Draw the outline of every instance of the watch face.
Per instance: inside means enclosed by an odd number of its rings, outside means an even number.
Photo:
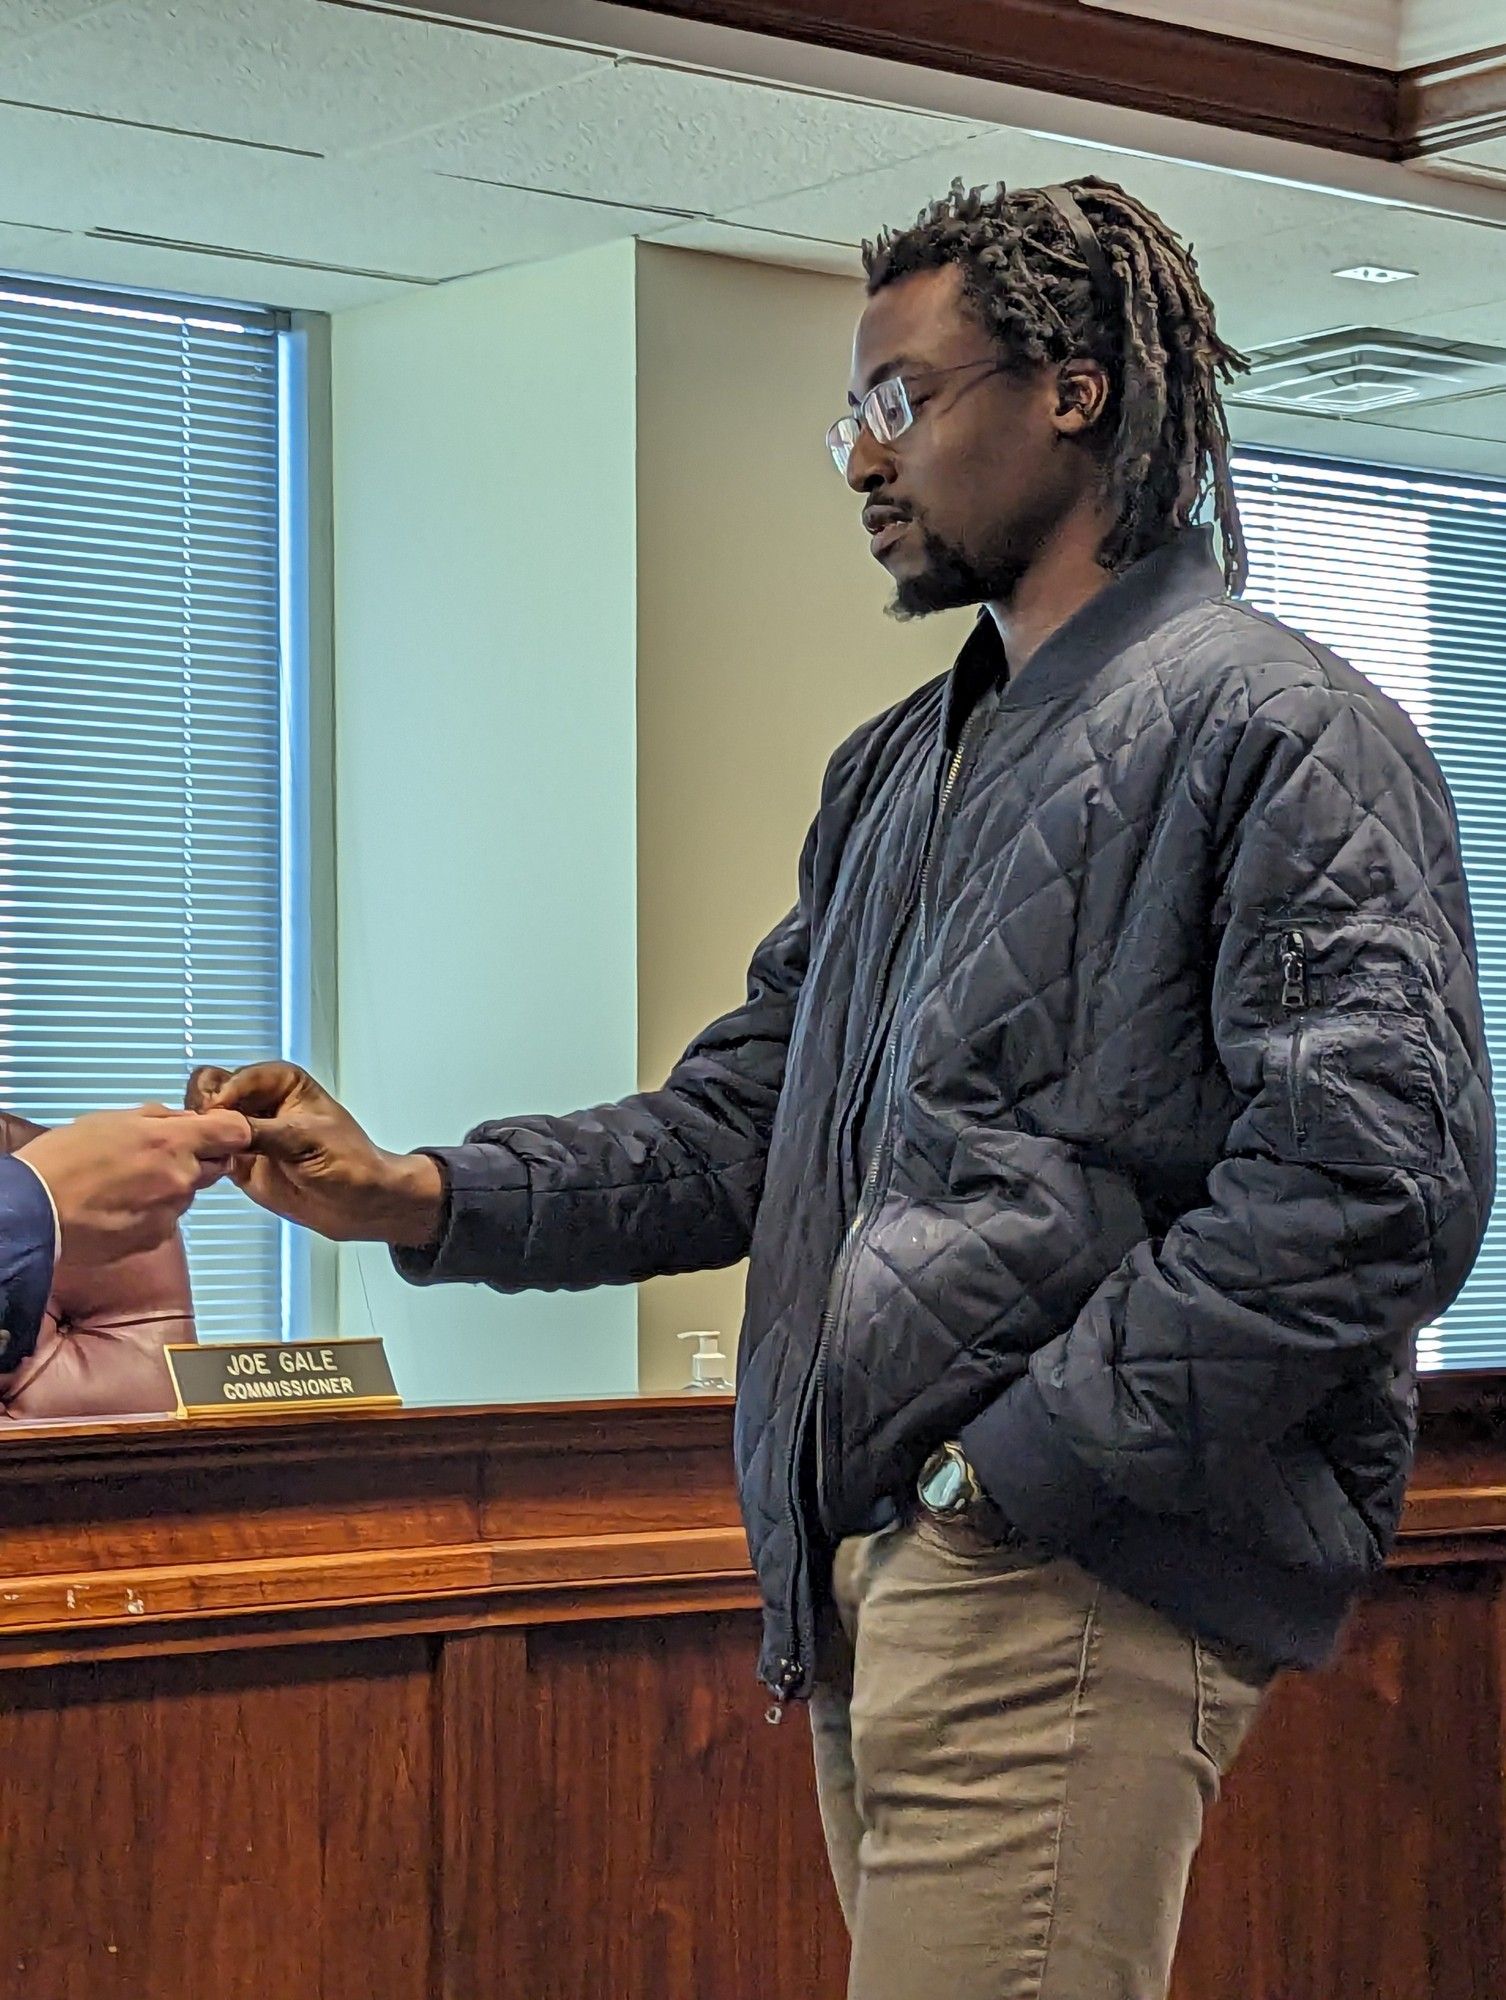
[[[920,1496],[927,1506],[940,1513],[956,1511],[965,1504],[969,1496],[965,1479],[961,1468],[953,1457],[947,1456],[925,1474],[920,1486]]]

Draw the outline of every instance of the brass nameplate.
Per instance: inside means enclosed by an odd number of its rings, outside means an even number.
[[[289,1342],[170,1344],[166,1352],[181,1415],[217,1415],[327,1408],[338,1410],[398,1406],[401,1400],[380,1338]]]

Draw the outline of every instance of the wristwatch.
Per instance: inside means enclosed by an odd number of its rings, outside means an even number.
[[[983,1504],[985,1495],[972,1466],[959,1444],[949,1440],[936,1449],[924,1463],[917,1481],[917,1495],[921,1504],[930,1514],[943,1519],[958,1517],[975,1510]]]

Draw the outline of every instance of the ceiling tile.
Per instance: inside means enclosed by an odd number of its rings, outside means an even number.
[[[134,0],[14,52],[0,38],[0,96],[142,123],[327,154],[362,149],[610,67],[601,55],[305,0]]]
[[[1143,155],[1108,151],[1005,128],[972,131],[899,164],[774,200],[722,212],[724,219],[857,243],[884,225],[905,225],[956,178],[968,185],[1038,186],[1089,175],[1116,182],[1157,212],[1201,253],[1207,247],[1311,223],[1332,211],[1352,209],[1357,204],[1342,198]]]
[[[1315,227],[1218,245],[1199,254],[1202,277],[1217,305],[1221,330],[1236,345],[1247,348],[1342,326],[1368,325],[1479,337],[1469,325],[1458,323],[1460,311],[1506,295],[1506,232],[1454,220],[1335,200],[1335,214]],[[1333,271],[1364,261],[1418,270],[1418,278],[1384,288],[1334,278]]]
[[[1470,306],[1449,311],[1406,318],[1395,322],[1406,329],[1444,338],[1506,347],[1506,285],[1501,285],[1492,297]]]
[[[180,297],[253,302],[270,307],[332,313],[410,294],[410,287],[373,280],[141,245],[103,241],[80,236],[48,238],[43,260],[12,240],[0,226],[0,259],[12,271],[59,279],[160,292]]]
[[[1500,449],[1506,442],[1506,391],[1430,406],[1416,410],[1396,409],[1387,412],[1388,424],[1397,429],[1434,436],[1448,436],[1474,439],[1497,448],[1489,456],[1497,475],[1506,470],[1506,453]]]
[[[81,231],[101,228],[373,273],[436,281],[482,269],[562,253],[627,235],[658,218],[552,195],[523,194],[358,165],[247,152],[215,143],[0,108],[0,185],[12,218]]]
[[[13,223],[0,217],[0,272],[22,275],[55,275],[58,257],[67,255],[65,247],[73,240],[66,231]]]
[[[707,218],[671,223],[652,233],[649,240],[666,246],[815,271],[861,280],[862,268],[858,251],[851,246]]]
[[[7,49],[26,39],[43,34],[90,14],[104,11],[115,0],[0,0],[0,49]]]
[[[1506,469],[1506,454],[1499,443],[1475,436],[1400,427],[1379,420],[1306,417],[1275,411],[1254,412],[1231,410],[1231,426],[1236,442],[1281,449],[1313,452],[1324,456],[1389,465],[1405,465],[1436,472],[1453,472],[1473,477],[1499,478]]]
[[[1465,307],[1506,293],[1506,228],[1487,223],[1331,198],[1324,213],[1303,229],[1263,235],[1246,246],[1251,262],[1277,278],[1300,271],[1322,285],[1329,296],[1347,304],[1348,313],[1389,325]],[[1381,288],[1335,279],[1333,272],[1360,264],[1375,264],[1416,271],[1416,279]]]
[[[685,71],[627,62],[559,89],[382,152],[389,165],[618,199],[646,206],[713,214],[788,190],[823,183],[934,148],[959,127],[954,121]]]
[[[344,164],[276,160],[277,173],[219,184],[207,205],[194,185],[183,186],[181,211],[190,221],[201,212],[221,232],[215,240],[361,268],[403,272],[432,281],[569,252],[634,234],[658,220],[637,211],[575,200],[568,197],[477,186]],[[186,227],[171,233],[204,238]]]
[[[1481,166],[1495,172],[1506,172],[1506,138],[1495,138],[1460,147],[1442,155],[1441,159]]]
[[[1001,131],[983,137],[974,128],[960,133],[936,135],[936,144],[910,158],[851,174],[833,185],[814,186],[774,199],[720,210],[723,220],[856,245],[885,226],[909,224],[923,207],[945,192],[954,176],[970,184],[1006,179],[1012,184],[1034,184],[1042,144],[1024,133]]]
[[[1118,182],[1157,212],[1192,245],[1225,334],[1238,346],[1258,345],[1342,324],[1396,325],[1506,293],[1506,231],[1147,156],[1104,151],[1002,128],[837,184],[729,211],[721,219],[741,227],[785,232],[812,257],[822,241],[855,243],[885,223],[906,223],[957,176],[966,184],[1042,185],[1091,173]],[[1383,291],[1333,278],[1334,270],[1358,262],[1392,263],[1420,271],[1418,280]],[[768,249],[777,256],[778,237],[771,234]]]

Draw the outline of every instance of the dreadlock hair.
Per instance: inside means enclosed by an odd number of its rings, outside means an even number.
[[[1222,539],[1225,577],[1231,591],[1242,589],[1247,569],[1246,549],[1229,470],[1229,435],[1220,390],[1249,364],[1217,335],[1213,304],[1202,287],[1192,252],[1159,217],[1115,184],[1091,175],[1066,184],[1101,248],[1112,285],[1095,278],[1068,218],[1043,189],[966,189],[959,179],[906,230],[887,230],[862,246],[869,294],[915,271],[957,265],[966,295],[990,336],[1023,367],[1090,357],[1105,369],[1112,393],[1103,420],[1105,493],[1116,518],[1099,555],[1105,567],[1118,570],[1162,543],[1195,517],[1210,492]]]

